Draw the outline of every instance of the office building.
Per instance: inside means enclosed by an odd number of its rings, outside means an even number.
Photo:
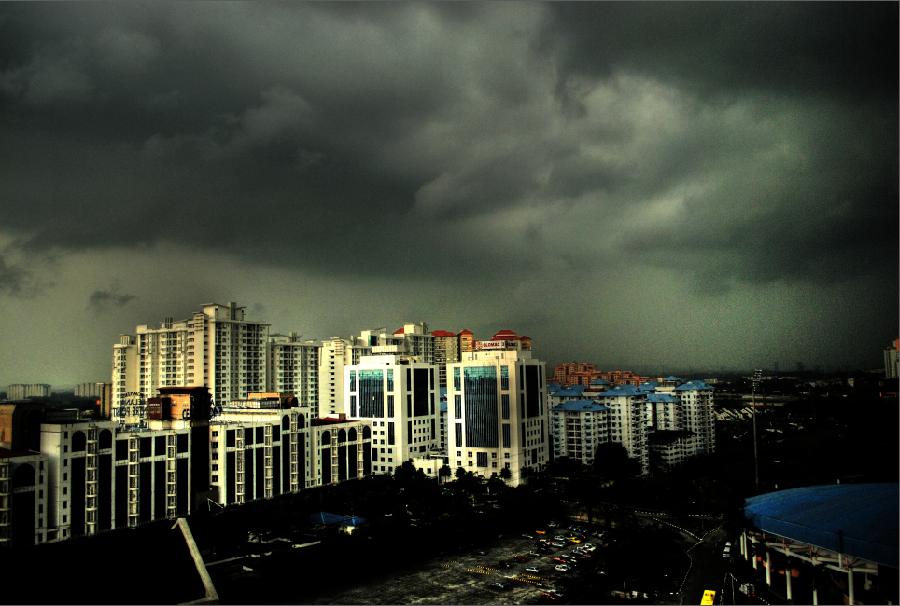
[[[544,363],[531,357],[531,352],[523,349],[521,340],[475,341],[474,351],[462,353],[460,362],[448,364],[448,456],[453,472],[459,467],[487,478],[505,468],[511,473],[510,484],[517,485],[523,480],[522,469],[541,470],[549,459],[549,411],[544,374]]]
[[[358,364],[344,366],[345,398],[344,411],[348,419],[363,419],[372,423],[373,468],[375,473],[389,473],[402,463],[439,447],[437,368],[414,355],[392,354],[382,355],[362,356]]]

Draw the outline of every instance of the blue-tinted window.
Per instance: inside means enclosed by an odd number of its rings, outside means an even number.
[[[497,372],[494,366],[486,367],[466,367],[464,371],[466,407],[465,415],[466,419],[466,444],[470,447],[485,447],[494,448],[499,446],[498,425],[498,407]]]
[[[394,378],[393,369],[387,369],[387,391],[394,391]]]
[[[362,417],[384,417],[384,374],[382,370],[359,370],[359,416]]]
[[[350,391],[356,391],[356,371],[351,370],[349,373],[350,385]]]
[[[510,398],[509,394],[501,394],[501,415],[502,419],[507,420],[510,418]]]
[[[457,366],[453,368],[454,374],[454,389],[459,390],[461,389],[460,372],[460,367]]]
[[[387,402],[388,407],[387,416],[389,417],[394,417],[394,395],[387,395]]]
[[[500,377],[501,383],[501,389],[505,390],[509,390],[509,366],[505,365],[500,367],[501,373]]]

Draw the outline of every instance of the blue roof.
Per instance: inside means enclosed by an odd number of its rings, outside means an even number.
[[[584,391],[584,386],[579,385],[575,385],[565,388],[559,388],[555,390],[550,391],[550,395],[557,397],[578,397],[582,395]]]
[[[590,381],[591,386],[592,385],[609,385],[609,381],[606,380],[601,378],[595,378]]]
[[[657,382],[653,381],[647,381],[649,382],[644,382],[639,385],[638,389],[645,392],[651,392],[655,390],[657,386]]]
[[[748,498],[745,503],[744,513],[757,528],[766,532],[879,563],[894,568],[898,568],[898,484],[867,484],[833,485],[789,489]]]
[[[633,396],[644,395],[644,393],[637,388],[631,385],[617,385],[610,389],[597,395],[597,397]]]
[[[707,390],[712,390],[713,388],[701,380],[695,380],[693,381],[689,381],[675,388],[676,391],[684,391]]]
[[[650,402],[665,402],[670,403],[676,401],[674,397],[670,394],[666,393],[647,393],[649,403]]]
[[[669,376],[664,379],[667,381],[681,381],[682,379],[678,377],[674,376]]]
[[[601,412],[610,410],[607,406],[598,403],[592,400],[570,400],[553,407],[554,411],[587,412]]]

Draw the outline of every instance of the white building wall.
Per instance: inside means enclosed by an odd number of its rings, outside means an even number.
[[[522,467],[537,470],[543,469],[549,459],[549,435],[551,431],[545,380],[544,363],[532,358],[529,351],[501,350],[485,350],[462,353],[462,361],[447,365],[448,423],[448,439],[447,450],[451,468],[455,471],[459,467],[487,478],[505,468],[509,469],[511,474],[510,484],[517,485],[522,481]],[[527,393],[524,376],[527,367],[536,367],[536,381],[531,387],[537,392],[535,401],[537,408],[534,415],[527,415],[526,404]],[[484,379],[476,379],[477,374],[484,375]],[[508,397],[508,414],[504,401]]]
[[[404,462],[439,447],[439,412],[437,368],[432,364],[421,363],[410,357],[398,355],[362,356],[358,364],[345,366],[344,372],[345,398],[343,411],[349,419],[371,419],[373,429],[372,446],[377,452],[378,457],[373,457],[373,469],[375,473],[389,473]],[[415,397],[418,387],[428,400],[420,404],[422,408],[417,415]],[[368,376],[365,381],[377,381],[376,395],[369,395],[372,389],[363,387],[364,376]],[[417,380],[425,381],[425,385],[419,386]],[[364,402],[363,398],[369,398],[368,405]],[[380,373],[380,379],[371,375]]]

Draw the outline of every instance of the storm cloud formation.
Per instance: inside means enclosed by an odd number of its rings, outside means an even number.
[[[546,359],[575,358],[661,368],[689,358],[691,365],[762,365],[778,359],[836,365],[877,363],[880,347],[897,334],[897,4],[624,3],[478,4],[68,3],[4,5],[0,10],[0,230],[15,267],[59,279],[56,295],[93,299],[113,279],[141,299],[96,331],[101,370],[116,334],[217,297],[265,305],[277,331],[300,327],[311,335],[348,334],[366,326],[425,319],[437,328],[508,327],[531,333]],[[810,345],[823,322],[833,327],[833,340]],[[759,340],[751,349],[737,342],[741,325]],[[69,287],[73,271],[93,275],[97,281]],[[0,296],[15,297],[17,288],[0,284]]]

